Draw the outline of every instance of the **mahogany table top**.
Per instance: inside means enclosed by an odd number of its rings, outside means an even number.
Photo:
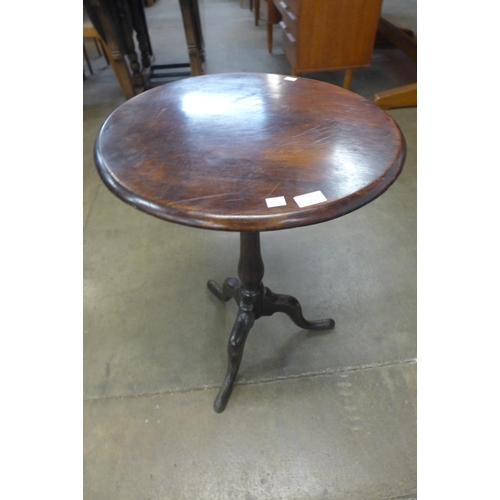
[[[179,80],[145,92],[129,100],[112,113],[103,125],[96,140],[95,157],[98,170],[109,189],[126,202],[147,213],[172,222],[208,229],[236,231],[268,231],[308,225],[330,220],[356,210],[382,194],[399,175],[405,158],[406,148],[402,133],[391,117],[365,98],[336,86],[310,79],[269,74],[235,73],[208,75]],[[320,191],[305,205],[294,197]]]

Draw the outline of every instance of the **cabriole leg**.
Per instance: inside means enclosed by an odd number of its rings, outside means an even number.
[[[239,306],[238,313],[231,333],[228,345],[228,367],[223,383],[214,404],[214,408],[217,413],[224,411],[232,391],[241,362],[247,336],[255,321],[262,316],[269,316],[277,312],[282,312],[288,315],[296,325],[304,329],[317,330],[326,330],[334,328],[335,322],[331,319],[308,321],[303,316],[300,303],[292,296],[276,294],[263,285],[264,267],[260,247],[260,232],[242,232],[240,236],[240,256],[238,266],[238,272],[239,280],[235,278],[227,278],[221,288],[215,281],[211,280],[207,283],[208,289],[220,300],[226,302],[233,298]]]
[[[214,404],[214,410],[218,413],[224,411],[232,391],[241,361],[245,343],[248,334],[255,321],[253,312],[244,311],[240,308],[229,339],[227,351],[228,351],[228,365],[226,375],[220,390]]]

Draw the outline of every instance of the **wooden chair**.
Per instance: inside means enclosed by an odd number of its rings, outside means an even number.
[[[114,59],[110,49],[107,43],[100,35],[93,25],[90,20],[84,18],[83,27],[83,38],[92,39],[101,44],[103,50],[107,61],[112,67],[122,92],[124,96],[128,99],[134,96],[135,94],[131,77],[128,67],[125,61],[120,62]],[[93,72],[88,59],[87,60],[87,65],[88,63],[91,74]],[[85,54],[85,47],[84,49],[84,56]]]
[[[95,46],[99,57],[103,56],[103,53],[107,64],[108,66],[109,64],[109,60],[101,44],[102,42],[98,39],[94,39]],[[83,47],[83,54],[90,72],[90,74],[93,74],[93,70],[88,53],[84,42]],[[85,75],[84,73],[84,77],[85,79]]]

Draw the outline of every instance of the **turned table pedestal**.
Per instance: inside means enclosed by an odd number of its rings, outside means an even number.
[[[236,73],[200,76],[173,82],[146,92],[128,101],[111,114],[101,128],[95,143],[95,161],[103,181],[115,195],[138,209],[167,221],[204,229],[240,232],[239,279],[230,277],[220,286],[212,280],[208,281],[208,289],[223,302],[234,299],[238,306],[238,312],[229,340],[227,373],[214,404],[215,411],[222,412],[228,402],[238,371],[247,335],[257,319],[279,312],[287,314],[295,324],[302,328],[320,330],[334,328],[334,319],[305,320],[298,300],[291,296],[274,293],[263,284],[264,268],[260,247],[260,232],[293,228],[324,222],[347,214],[365,205],[383,193],[399,175],[405,158],[405,142],[400,130],[390,116],[366,99],[333,85],[309,79],[267,74]]]

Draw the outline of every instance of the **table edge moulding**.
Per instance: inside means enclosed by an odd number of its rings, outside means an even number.
[[[236,231],[264,231],[285,229],[324,222],[347,214],[365,205],[385,192],[398,176],[405,159],[406,148],[404,138],[398,126],[389,115],[365,98],[334,85],[306,78],[254,73],[232,73],[200,76],[176,81],[148,91],[129,100],[112,113],[101,127],[95,143],[94,155],[99,174],[108,188],[124,201],[144,212],[165,220],[189,226],[215,230]],[[211,84],[223,79],[235,80],[237,92],[241,92],[245,82],[258,86],[257,90],[249,88],[245,91],[248,98],[271,99],[268,95],[276,92],[276,87],[283,85],[284,89],[303,86],[293,98],[304,102],[312,92],[325,96],[321,101],[322,109],[301,109],[301,115],[307,114],[307,120],[296,113],[289,116],[286,111],[278,109],[272,125],[241,123],[242,138],[238,147],[249,145],[239,155],[248,154],[247,158],[237,157],[239,153],[224,146],[224,154],[233,156],[222,160],[242,163],[241,169],[257,169],[259,159],[271,165],[275,172],[282,174],[288,168],[306,176],[314,160],[326,173],[312,183],[310,191],[322,190],[328,201],[318,205],[299,207],[292,198],[305,192],[294,192],[290,181],[285,182],[293,191],[261,193],[260,208],[252,211],[246,206],[257,193],[244,195],[236,213],[226,209],[222,186],[224,179],[220,179],[219,186],[195,186],[199,191],[190,200],[162,200],[158,190],[151,196],[141,195],[120,179],[103,153],[104,148],[116,155],[121,149],[121,144],[116,144],[117,137],[107,138],[109,131],[118,125],[137,136],[139,127],[147,126],[151,117],[142,118],[127,112],[156,96],[163,98],[171,91],[178,99],[185,99],[186,95],[178,90],[190,82],[195,93],[202,97],[205,85],[211,93],[218,93]],[[341,161],[377,161],[376,155],[383,152],[388,166],[381,176],[366,177],[371,181],[354,192],[332,198],[325,191],[336,184],[334,159],[316,158],[306,150],[309,144],[325,143],[335,136],[343,157],[337,156]],[[160,148],[167,154],[167,136],[159,138],[150,133],[139,147]],[[349,130],[341,130],[348,126],[336,121],[335,108],[342,104],[343,121],[348,121],[355,108],[361,109],[353,122],[363,118],[363,124],[354,123]],[[158,157],[158,152],[152,152],[150,157],[141,160],[150,170],[164,168],[164,164],[170,160],[166,157]],[[270,210],[264,202],[271,196],[285,196],[288,205]],[[195,151],[200,164],[190,167],[192,171],[215,167],[213,159],[201,158],[202,146],[199,151]],[[288,136],[280,112],[288,122],[296,121],[299,127],[291,128]],[[300,134],[309,141],[300,143],[301,151],[294,151],[293,141],[297,141]],[[162,109],[167,122],[174,112],[180,113],[179,109]],[[321,115],[321,127],[309,126],[309,121],[314,120],[316,115]],[[279,140],[288,142],[288,150],[279,151]],[[395,145],[386,155],[384,140]],[[230,104],[232,88],[222,98]],[[206,203],[209,197],[213,197],[214,204],[207,209]],[[277,158],[272,165],[268,157],[271,153]],[[243,110],[242,120],[248,119],[247,110]],[[175,125],[169,124],[169,131],[174,132]],[[259,146],[252,149],[252,138]],[[345,143],[349,140],[355,142],[351,147]],[[262,142],[262,134],[267,134],[268,138]],[[204,137],[194,137],[201,143]],[[183,140],[192,140],[184,135]],[[251,191],[253,186],[248,185],[247,189]],[[217,196],[221,202],[215,204]],[[179,161],[177,156],[171,162]],[[233,135],[232,140],[240,140]]]
[[[304,226],[327,221],[354,211],[378,197],[395,181],[403,166],[406,152],[405,140],[398,126],[390,116],[367,99],[334,85],[309,79],[269,74],[234,73],[199,76],[173,82],[138,95],[115,110],[102,126],[95,143],[95,162],[103,181],[114,194],[139,210],[168,221],[198,228],[240,232],[239,279],[229,276],[220,287],[213,279],[206,282],[210,292],[223,302],[233,299],[239,307],[227,346],[228,360],[226,375],[214,404],[215,411],[219,413],[225,409],[235,382],[248,333],[257,319],[279,312],[286,314],[300,328],[315,330],[331,330],[336,324],[332,318],[310,321],[304,318],[299,301],[292,296],[274,293],[263,284],[264,268],[260,245],[260,232]]]

